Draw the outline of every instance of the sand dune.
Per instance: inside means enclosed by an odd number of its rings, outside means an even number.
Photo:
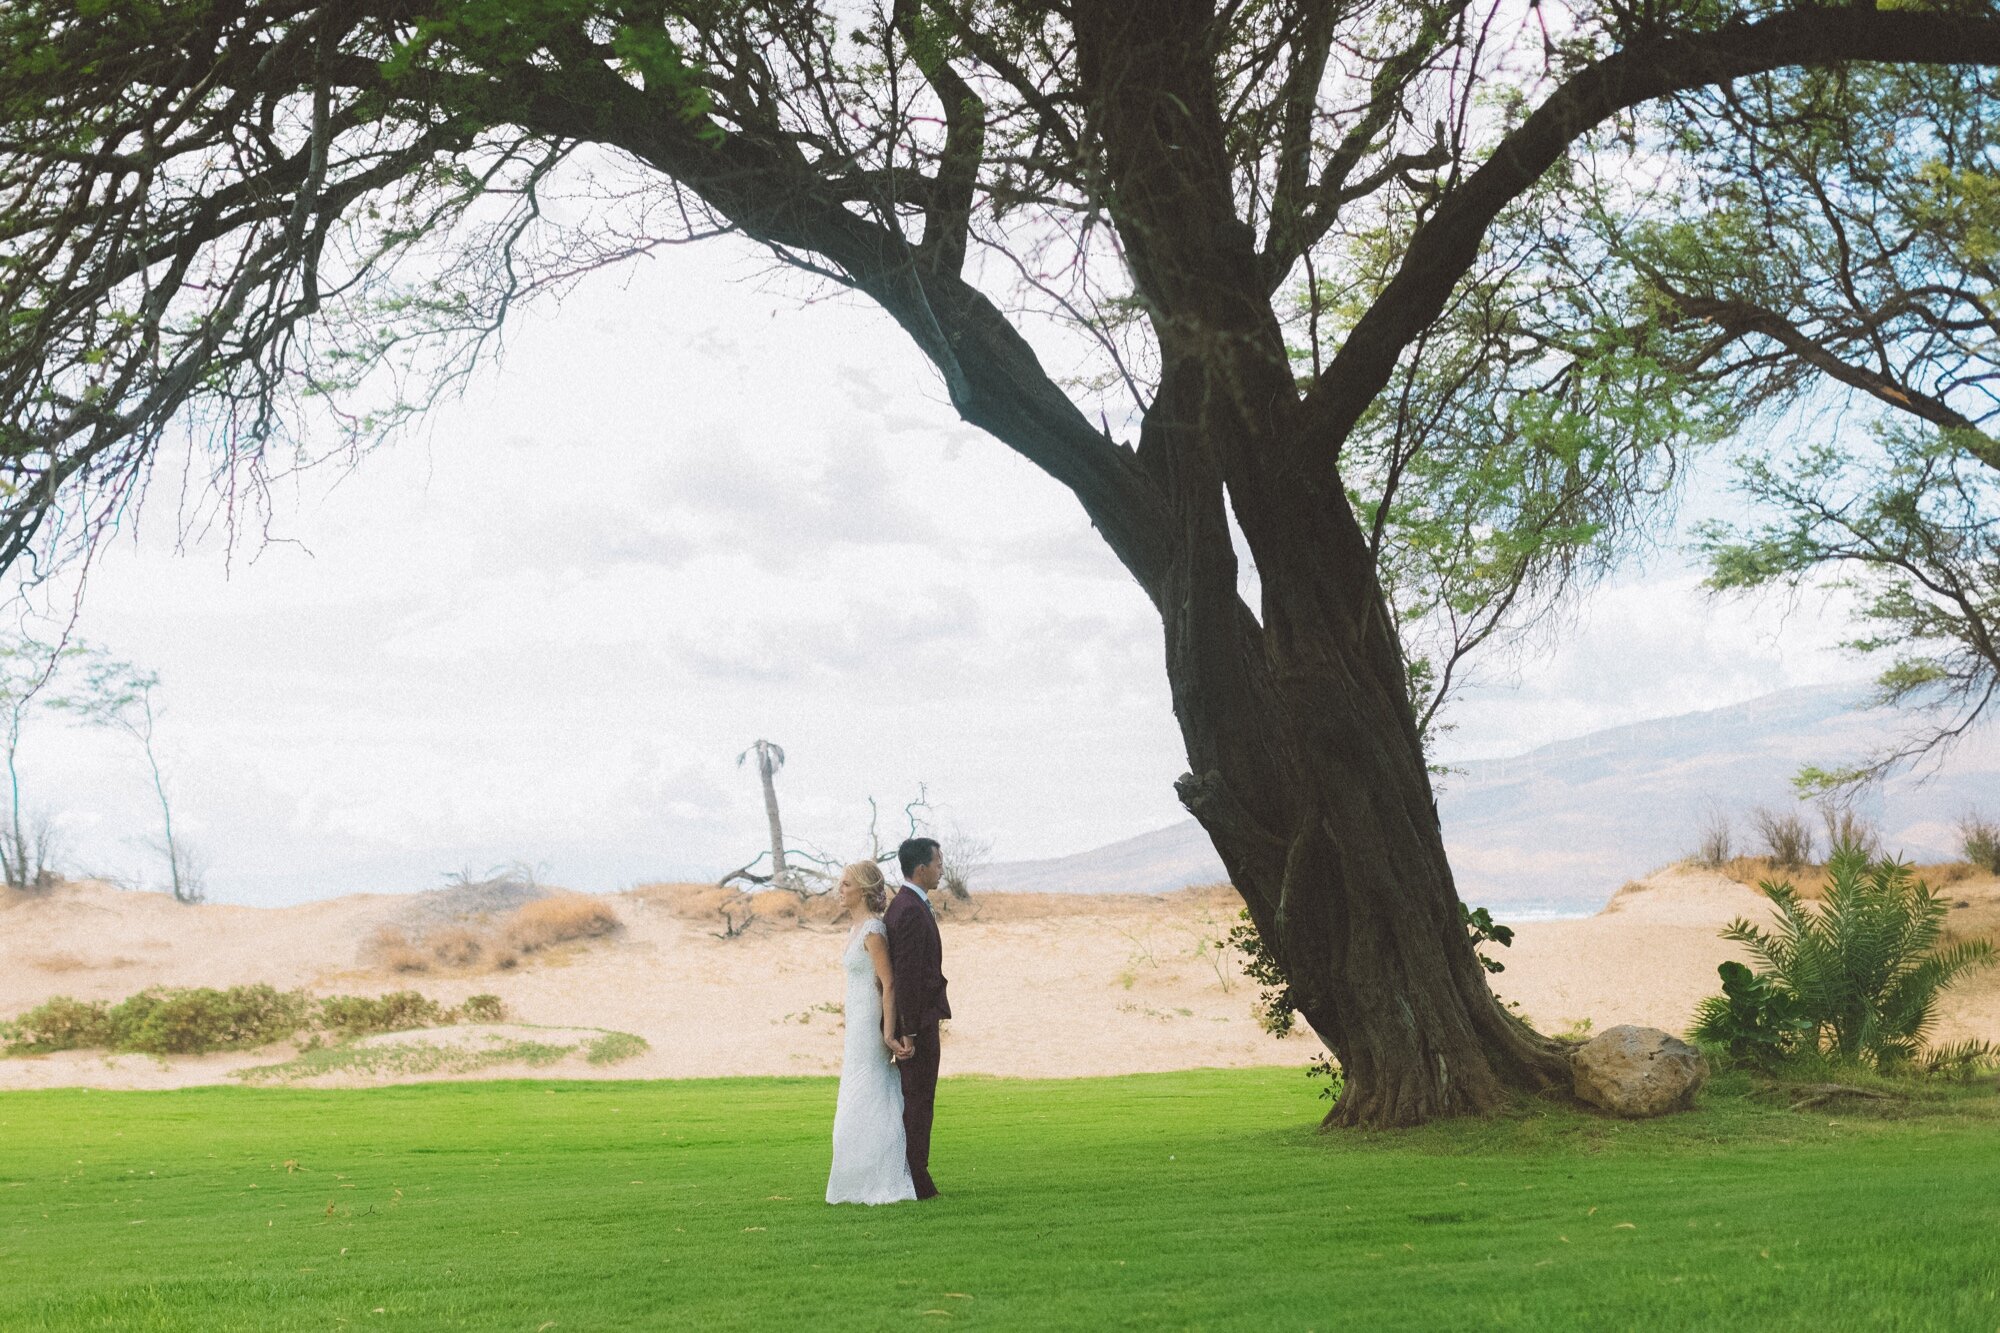
[[[841,1050],[839,955],[848,925],[770,894],[757,903],[760,919],[741,935],[724,939],[717,891],[661,885],[606,897],[625,927],[607,939],[562,946],[503,971],[394,974],[371,961],[369,941],[385,926],[409,926],[411,898],[366,894],[286,908],[192,907],[94,884],[71,884],[42,897],[0,896],[0,1014],[12,1017],[53,995],[114,1000],[146,987],[263,983],[327,994],[370,994],[410,987],[449,1005],[481,991],[501,995],[515,1023],[568,1033],[601,1028],[644,1036],[651,1049],[619,1064],[590,1065],[576,1052],[538,1070],[502,1060],[470,1074],[336,1073],[315,1081],[328,1086],[417,1077],[557,1076],[635,1078],[832,1073]],[[1217,1066],[1306,1065],[1320,1049],[1309,1032],[1279,1042],[1260,1031],[1251,1013],[1257,989],[1216,945],[1240,905],[1220,887],[1153,896],[990,894],[955,906],[941,919],[955,1014],[944,1041],[946,1073],[1062,1077]],[[1520,925],[1495,989],[1546,1032],[1631,1022],[1679,1030],[1731,951],[1715,934],[1732,917],[1765,912],[1756,893],[1720,875],[1676,866],[1627,886],[1595,917]],[[0,1059],[0,1087],[170,1087],[229,1081],[233,1072],[285,1058],[284,1050],[174,1058],[77,1052]],[[2000,1039],[2000,977],[1988,971],[1947,998],[1939,1037]],[[1963,921],[2000,916],[2000,880],[1955,883]],[[458,1040],[497,1042],[495,1035],[470,1028]]]

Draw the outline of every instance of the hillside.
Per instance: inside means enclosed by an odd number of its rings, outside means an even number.
[[[1739,849],[1750,849],[1747,814],[1754,805],[1788,806],[1790,777],[1804,764],[1836,765],[1892,740],[1908,719],[1864,706],[1867,689],[1851,685],[1794,689],[1724,708],[1623,726],[1555,743],[1518,756],[1465,762],[1439,781],[1440,815],[1462,895],[1469,901],[1507,908],[1514,918],[1593,913],[1620,884],[1685,855],[1694,847],[1704,812],[1712,805],[1732,817]],[[1897,776],[1858,802],[1858,810],[1882,829],[1885,847],[1918,862],[1950,859],[1958,853],[1954,821],[1965,809],[1984,804],[1989,815],[2000,816],[2000,732],[1990,728],[1967,739],[1938,765]],[[995,865],[980,880],[990,890],[1159,892],[1224,878],[1224,870],[1198,826],[1192,820],[1070,857]]]

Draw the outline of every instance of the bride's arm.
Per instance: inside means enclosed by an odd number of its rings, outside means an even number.
[[[893,1052],[897,1049],[895,1029],[896,1018],[894,980],[884,935],[872,932],[864,935],[864,946],[870,956],[882,1000],[882,1035],[886,1046]]]

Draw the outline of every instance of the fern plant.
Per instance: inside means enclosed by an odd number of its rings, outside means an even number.
[[[1803,902],[1790,883],[1763,881],[1759,887],[1778,909],[1778,922],[1769,930],[1738,918],[1721,935],[1746,946],[1761,965],[1756,977],[1789,998],[1784,1008],[1805,1023],[1803,1046],[1844,1062],[1868,1061],[1885,1070],[1917,1062],[1935,1022],[1938,996],[1965,973],[1996,961],[1991,943],[1967,940],[1939,948],[1947,906],[1942,898],[1895,860],[1871,861],[1865,852],[1850,844],[1837,851],[1828,865],[1830,882],[1816,911]],[[1698,1025],[1711,1005],[1696,1015]]]

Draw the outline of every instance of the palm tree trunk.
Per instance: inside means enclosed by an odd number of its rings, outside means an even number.
[[[774,766],[769,751],[760,744],[758,754],[772,853],[774,879],[787,873],[784,840],[774,782]]]

